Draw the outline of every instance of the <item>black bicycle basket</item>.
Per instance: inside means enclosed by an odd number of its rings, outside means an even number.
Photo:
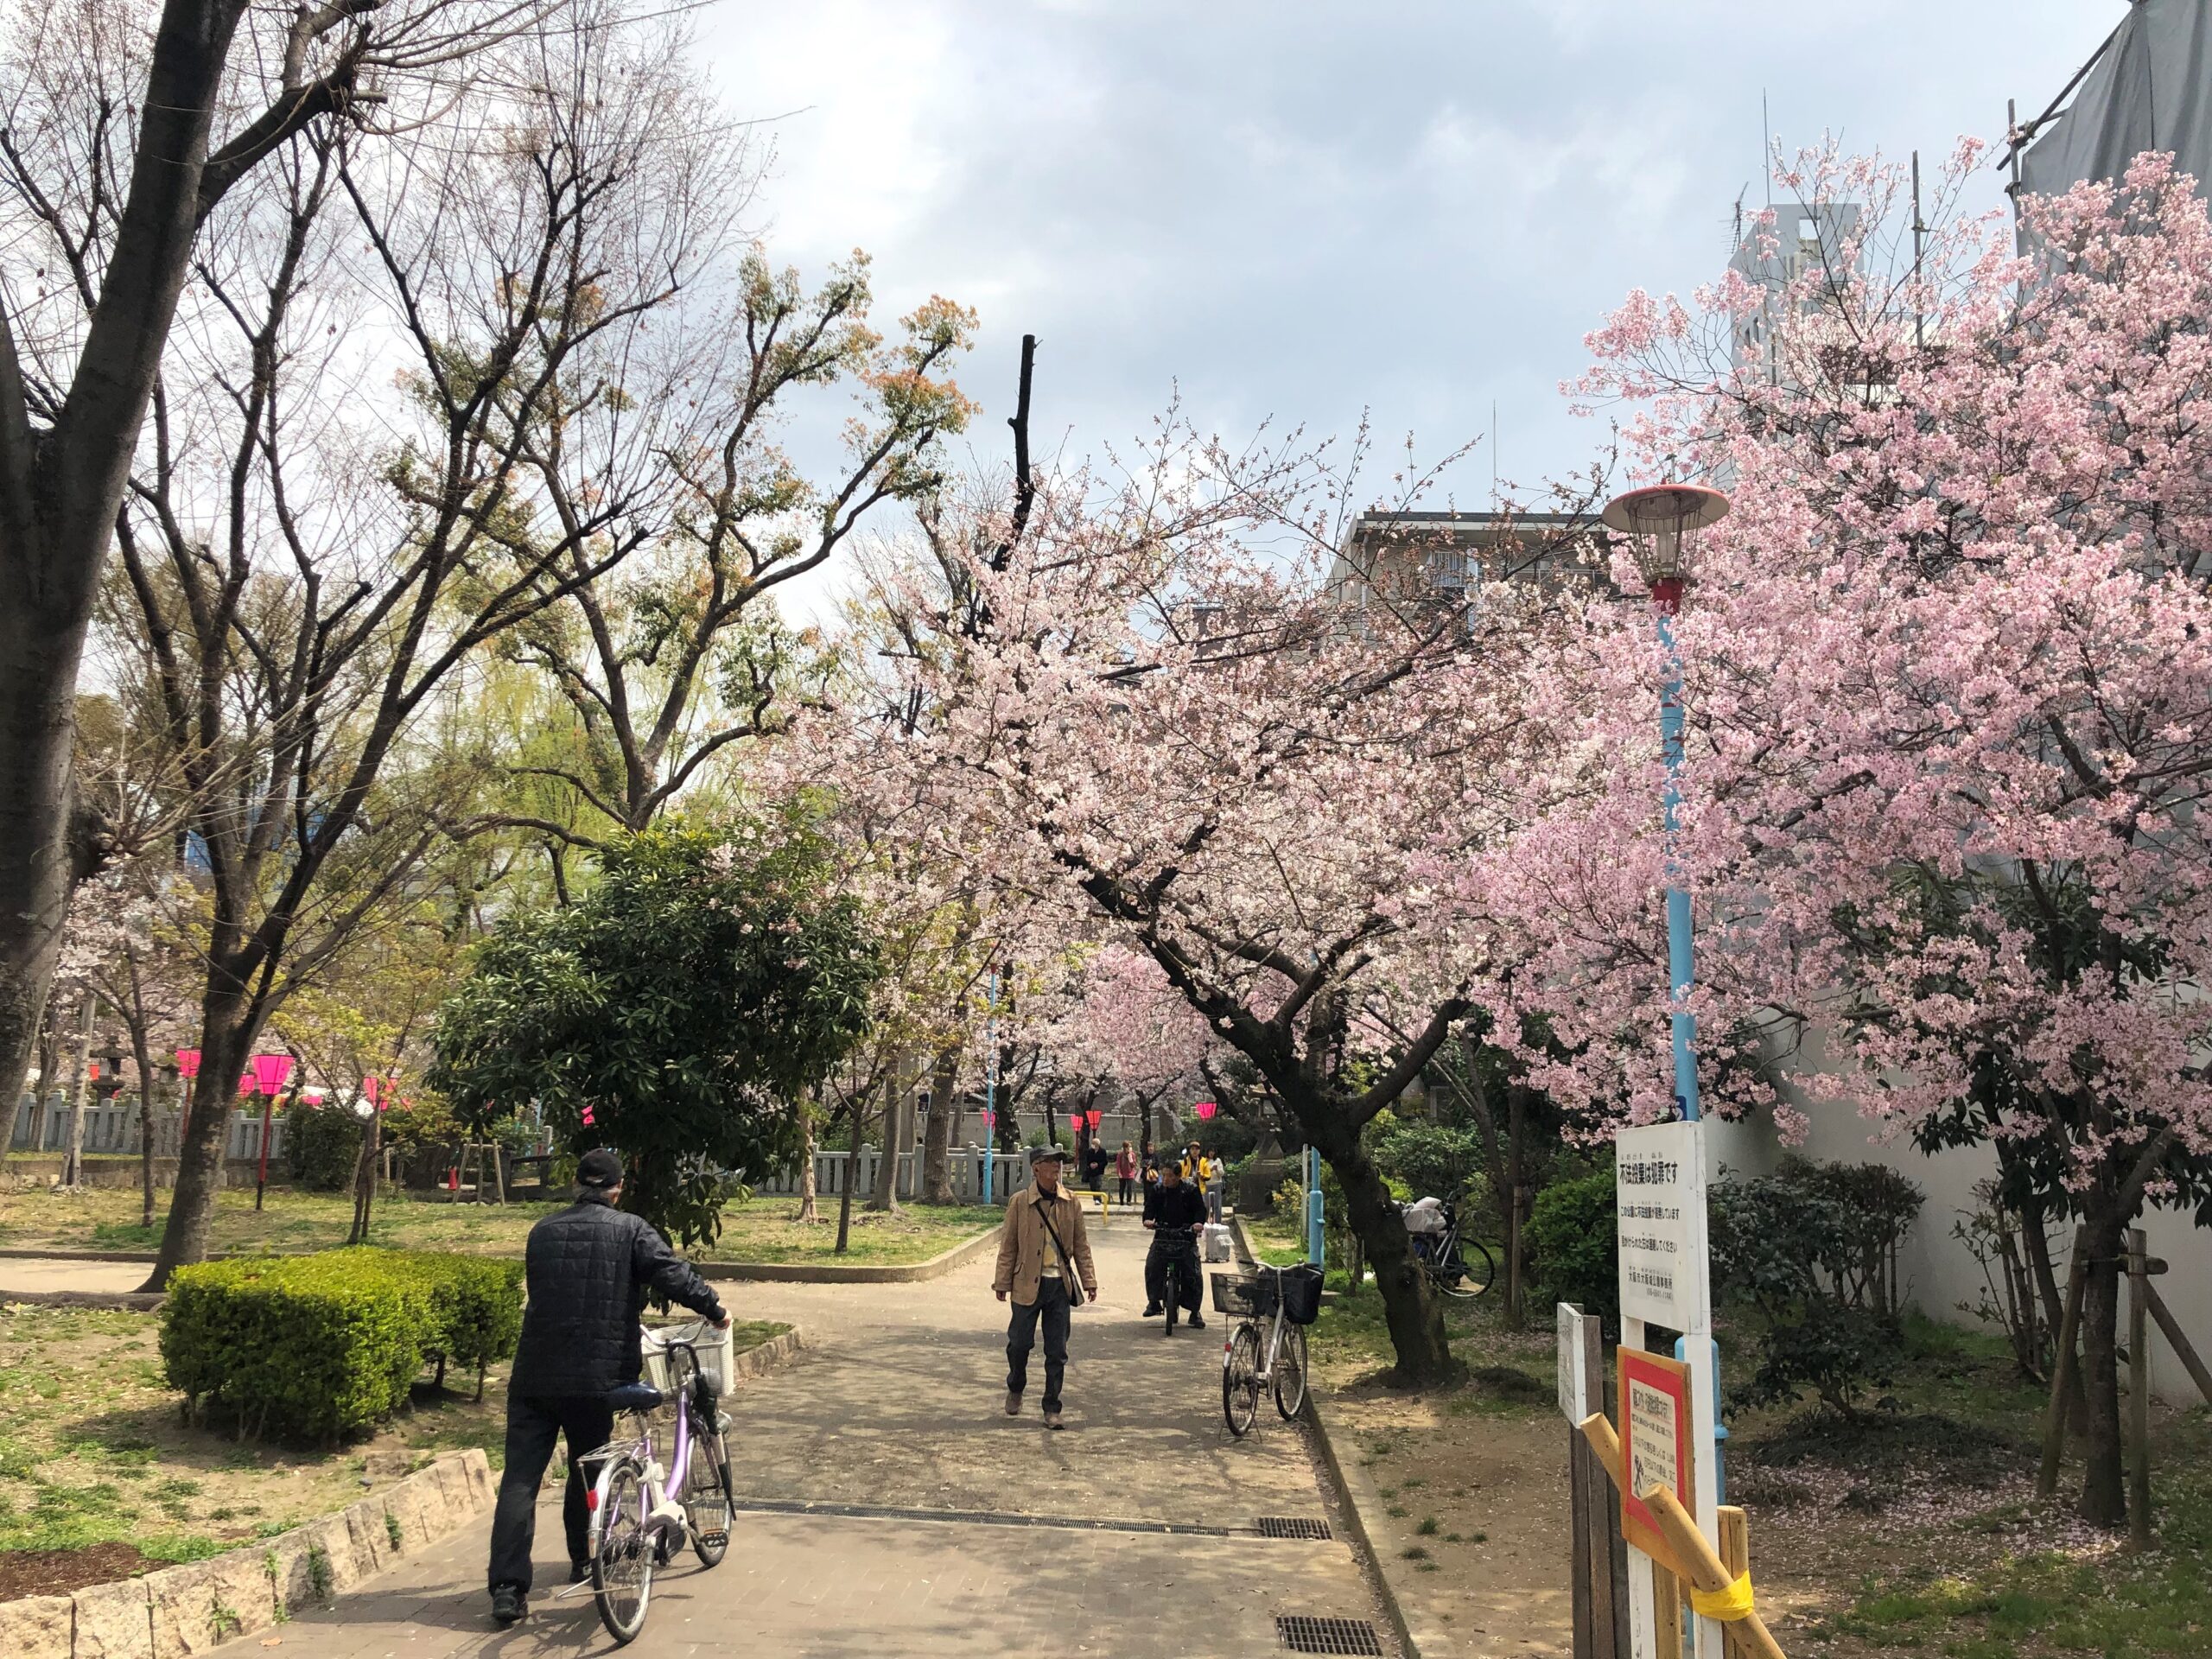
[[[1258,1280],[1240,1278],[1225,1274],[1209,1274],[1213,1306],[1217,1313],[1233,1316],[1246,1317],[1257,1316],[1262,1311],[1257,1303]]]
[[[1264,1312],[1273,1312],[1278,1294],[1285,1316],[1291,1323],[1308,1326],[1317,1320],[1320,1309],[1324,1277],[1322,1270],[1308,1263],[1288,1268],[1267,1269],[1262,1273],[1257,1299],[1264,1303]]]

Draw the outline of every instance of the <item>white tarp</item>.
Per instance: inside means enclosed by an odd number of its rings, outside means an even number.
[[[2115,178],[2139,153],[2152,149],[2175,152],[2178,167],[2197,178],[2200,194],[2212,179],[2212,0],[2130,0],[2126,16],[2063,112],[2044,125],[2020,156],[2022,188],[2031,194],[2056,194],[2084,180]]]

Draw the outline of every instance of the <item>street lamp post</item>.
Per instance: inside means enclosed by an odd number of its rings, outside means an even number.
[[[1705,486],[1668,483],[1629,492],[1607,504],[1603,523],[1630,536],[1650,592],[1657,632],[1666,662],[1661,723],[1664,770],[1662,793],[1672,1082],[1676,1112],[1688,1124],[1702,1120],[1695,1052],[1696,1027],[1688,1001],[1694,987],[1693,921],[1690,900],[1678,855],[1680,785],[1686,723],[1681,660],[1674,628],[1687,587],[1687,548],[1695,532],[1725,518],[1731,505],[1726,494]],[[1696,1520],[1708,1537],[1717,1537],[1718,1507],[1726,1491],[1722,1457],[1726,1431],[1719,1420],[1718,1351],[1708,1332],[1693,1331],[1677,1337],[1674,1357],[1690,1370],[1694,1443],[1712,1447],[1712,1457],[1694,1464]],[[1631,1626],[1649,1629],[1654,1609],[1648,1575],[1631,1575]],[[1715,1621],[1700,1617],[1694,1622],[1698,1659],[1719,1659],[1722,1637]],[[1624,1313],[1624,1347],[1644,1346],[1644,1322]],[[1701,1260],[1681,1267],[1703,1277],[1707,1266]]]
[[[986,1101],[983,1116],[985,1141],[982,1180],[982,1202],[987,1207],[994,1202],[994,1175],[995,1154],[995,1089],[998,1056],[995,1038],[995,1013],[999,978],[995,971],[988,977],[988,1011],[986,1034]]]
[[[1665,768],[1662,803],[1668,874],[1666,899],[1674,1097],[1681,1117],[1694,1122],[1701,1116],[1695,1059],[1695,1022],[1688,1005],[1694,979],[1693,933],[1689,895],[1681,879],[1675,852],[1680,802],[1679,786],[1685,726],[1680,658],[1674,636],[1674,619],[1679,613],[1687,582],[1685,549],[1692,533],[1726,517],[1729,499],[1718,490],[1694,485],[1665,484],[1626,493],[1609,504],[1602,515],[1606,525],[1635,537],[1637,554],[1651,592],[1656,626],[1668,665],[1662,710],[1662,751]]]

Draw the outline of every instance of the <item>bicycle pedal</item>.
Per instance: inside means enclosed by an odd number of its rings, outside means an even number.
[[[729,1535],[726,1529],[713,1529],[700,1532],[697,1535],[700,1545],[709,1550],[727,1547]]]

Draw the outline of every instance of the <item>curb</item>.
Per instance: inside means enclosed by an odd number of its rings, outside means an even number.
[[[709,1281],[815,1283],[911,1283],[932,1280],[950,1273],[995,1244],[1001,1227],[996,1225],[919,1263],[853,1265],[803,1262],[776,1263],[693,1262],[690,1265]],[[151,1264],[159,1261],[156,1252],[0,1248],[0,1260],[14,1259]],[[5,1300],[30,1302],[48,1300],[56,1297],[126,1296],[136,1293],[18,1293]],[[60,1305],[132,1306],[153,1306],[153,1301],[93,1300],[68,1302]],[[281,1255],[320,1254],[315,1251],[272,1252]],[[207,1261],[229,1260],[227,1252],[203,1258]]]
[[[1340,1512],[1371,1570],[1376,1593],[1407,1659],[1423,1659],[1424,1653],[1437,1655],[1452,1650],[1433,1632],[1423,1631],[1430,1644],[1426,1649],[1415,1632],[1356,1497],[1353,1481],[1341,1458],[1321,1406],[1321,1391],[1309,1380],[1304,1415],[1309,1422]],[[1233,1236],[1243,1266],[1256,1267],[1258,1257],[1241,1217],[1232,1217]]]
[[[0,1304],[137,1311],[149,1311],[158,1308],[165,1300],[165,1292],[0,1291]]]
[[[385,1569],[406,1554],[454,1532],[492,1506],[497,1488],[482,1449],[443,1454],[386,1491],[280,1535],[213,1557],[59,1595],[26,1598],[0,1604],[0,1650],[13,1659],[179,1659],[267,1629]]]
[[[828,1284],[846,1283],[874,1284],[919,1282],[943,1277],[995,1245],[1002,1223],[922,1262],[894,1265],[842,1265],[804,1262],[766,1263],[695,1262],[690,1264],[702,1277],[710,1281]]]

